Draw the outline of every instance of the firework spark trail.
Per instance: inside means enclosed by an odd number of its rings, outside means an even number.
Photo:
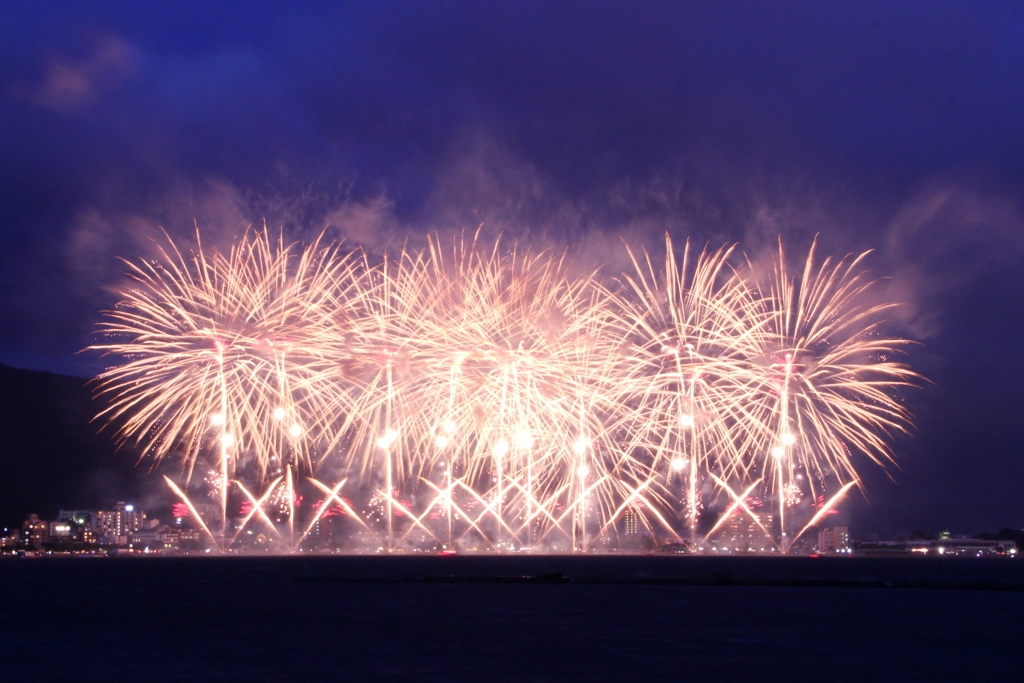
[[[850,481],[843,486],[833,497],[826,502],[822,504],[818,511],[804,526],[794,538],[794,542],[809,529],[819,522],[821,518],[830,513],[838,502],[847,492],[852,487],[859,481]]]
[[[273,459],[283,461],[290,457],[307,462],[310,456],[301,438],[309,425],[318,426],[317,386],[310,381],[310,369],[332,352],[335,330],[330,318],[329,295],[343,279],[352,259],[316,244],[297,255],[280,241],[274,243],[265,232],[247,233],[228,255],[206,253],[201,245],[191,259],[176,250],[162,250],[163,261],[130,265],[136,283],[100,326],[100,332],[112,341],[92,347],[127,360],[100,375],[103,391],[112,399],[108,418],[127,417],[122,436],[135,436],[135,442],[158,460],[183,445],[190,465],[205,448],[212,434],[231,435],[231,449],[248,455],[264,473]]]
[[[646,252],[630,252],[634,267],[613,290],[597,274],[572,275],[565,254],[537,253],[500,240],[485,247],[474,233],[445,244],[435,235],[422,250],[404,249],[379,261],[317,241],[304,249],[249,231],[226,254],[200,246],[187,258],[172,243],[159,260],[130,266],[134,283],[99,328],[109,342],[92,347],[124,361],[101,374],[101,392],[111,403],[104,417],[121,424],[119,435],[157,460],[180,453],[187,479],[199,455],[216,449],[221,481],[234,483],[253,501],[238,477],[283,478],[288,536],[294,542],[297,507],[294,476],[329,461],[356,485],[381,487],[388,549],[416,528],[440,538],[424,524],[435,504],[445,506],[450,543],[454,518],[498,548],[507,542],[531,546],[560,529],[575,547],[586,548],[634,504],[674,535],[667,517],[675,490],[684,489],[683,517],[694,542],[705,477],[725,486],[763,480],[778,500],[781,534],[786,532],[785,492],[814,495],[830,483],[859,483],[853,458],[862,454],[882,465],[892,460],[890,438],[910,424],[897,392],[918,377],[894,359],[908,342],[882,336],[879,324],[889,306],[862,303],[873,282],[860,270],[863,257],[816,263],[813,246],[798,277],[789,276],[782,247],[769,274],[733,267],[734,247],[677,253],[667,235],[665,267],[655,266]],[[395,490],[421,483],[437,492],[421,515],[395,497]],[[228,485],[221,492],[225,549]],[[456,489],[471,496],[465,507],[453,502]],[[314,481],[334,501],[339,494]],[[402,515],[404,534],[393,526]]]
[[[217,540],[191,502],[181,489],[168,477],[164,476],[166,482],[171,490],[182,499],[187,508],[192,520],[208,535],[215,548],[220,548]]]
[[[633,422],[627,427],[634,440],[632,445],[652,454],[651,469],[663,473],[666,487],[674,475],[686,481],[686,511],[691,543],[696,541],[700,476],[714,468],[727,476],[746,474],[747,432],[742,420],[740,402],[744,387],[746,351],[759,332],[765,316],[759,312],[752,290],[729,265],[732,246],[695,255],[687,242],[680,261],[667,234],[665,268],[656,268],[645,251],[642,258],[630,251],[635,273],[622,276],[629,296],[620,305],[634,319],[639,340],[626,386],[631,393],[621,400],[647,408],[629,415]]]
[[[504,506],[514,510],[525,504],[532,518],[536,501],[568,480],[584,463],[599,470],[624,469],[604,417],[618,409],[607,399],[621,343],[605,331],[617,320],[610,295],[592,278],[570,279],[562,259],[496,244],[488,250],[477,244],[476,237],[456,240],[449,252],[433,237],[426,252],[406,251],[372,269],[356,302],[370,322],[349,335],[363,351],[349,370],[355,380],[340,388],[334,403],[336,411],[356,416],[335,433],[346,446],[350,467],[364,477],[384,471],[386,490],[394,480],[409,481],[427,475],[442,463],[478,487],[494,484],[499,494],[493,502],[495,517],[502,518]],[[525,479],[528,493],[523,495],[507,482]],[[615,491],[606,487],[600,495],[610,502]],[[495,543],[505,525],[497,524]]]
[[[831,477],[842,486],[851,481],[861,485],[852,456],[861,454],[881,465],[894,460],[889,440],[897,432],[907,433],[911,415],[899,400],[898,391],[920,378],[904,364],[894,361],[910,342],[882,336],[883,315],[897,304],[870,305],[864,302],[874,283],[862,269],[866,252],[854,258],[816,262],[813,244],[798,276],[790,276],[781,242],[772,271],[764,278],[751,278],[759,289],[759,301],[768,315],[767,324],[753,339],[761,348],[749,357],[749,391],[743,395],[742,409],[749,420],[751,439],[757,444],[750,462],[752,471],[760,470],[775,492],[782,537],[787,533],[785,491],[797,485],[802,470],[813,500],[818,493],[815,487]]]
[[[214,444],[220,450],[219,467],[226,483],[240,467],[252,463],[262,478],[275,463],[282,465],[290,460],[309,465],[312,456],[310,434],[330,429],[322,421],[326,413],[319,399],[324,389],[315,368],[332,354],[335,337],[330,296],[352,276],[354,258],[317,242],[299,251],[264,232],[247,232],[227,254],[205,251],[201,242],[192,256],[187,258],[172,244],[161,252],[161,260],[129,265],[135,284],[124,292],[124,298],[100,325],[100,333],[110,340],[93,348],[125,361],[100,374],[100,393],[111,403],[103,418],[124,420],[119,437],[132,442],[157,461],[179,450],[189,477],[197,457]],[[222,495],[223,531],[226,535],[226,485]]]
[[[322,499],[319,505],[314,506],[316,512],[309,521],[303,533],[294,541],[293,550],[298,548],[316,525],[319,520],[334,515],[328,511],[337,509],[331,506],[331,502],[338,498],[338,493],[348,480],[346,478],[339,481],[334,488],[329,490],[328,494],[328,498]],[[352,509],[346,505],[344,509],[346,513]]]
[[[226,547],[230,547],[242,532],[254,515],[258,516],[270,530],[283,544],[288,545],[287,541],[264,509],[264,505],[274,492],[281,478],[274,480],[263,495],[258,500],[241,482],[235,482],[246,497],[250,506],[246,515]]]
[[[492,478],[499,494],[493,503],[498,517],[504,504],[513,510],[525,506],[527,517],[535,517],[537,500],[573,480],[580,466],[603,472],[615,467],[618,450],[606,425],[616,409],[608,399],[621,343],[610,324],[617,321],[612,299],[593,277],[569,278],[563,256],[532,253],[515,245],[503,253],[500,242],[488,251],[472,242],[457,242],[449,255],[432,239],[426,282],[441,295],[424,320],[424,337],[440,341],[434,360],[436,371],[425,375],[424,396],[448,399],[425,402],[425,431],[434,438],[421,450],[436,453],[478,485]],[[531,543],[532,525],[527,530],[526,543]],[[525,481],[522,489],[508,482]],[[607,499],[612,491],[599,491]]]
[[[766,534],[770,536],[759,520],[746,503],[746,499],[755,488],[761,483],[760,479],[752,482],[742,494],[736,494],[728,484],[722,480],[716,477],[717,483],[729,493],[733,500],[732,504],[728,508],[712,528],[704,537],[702,544],[716,532],[721,526],[727,522],[733,513],[742,508],[761,528]]]

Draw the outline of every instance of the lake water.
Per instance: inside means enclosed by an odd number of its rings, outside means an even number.
[[[179,680],[456,681],[646,681],[653,680],[846,681],[1020,680],[1024,592],[1000,590],[744,585],[665,585],[664,580],[719,580],[734,584],[797,580],[809,582],[874,582],[878,585],[972,585],[1004,587],[1024,582],[1024,562],[1015,559],[909,558],[789,558],[654,556],[575,557],[569,556],[335,557],[53,558],[0,560],[0,680],[151,681]],[[574,579],[572,583],[423,583],[425,577],[539,576],[557,573]]]

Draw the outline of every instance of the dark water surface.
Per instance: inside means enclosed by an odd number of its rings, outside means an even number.
[[[907,558],[775,558],[659,556],[577,557],[394,557],[52,558],[0,560],[0,680],[146,681],[267,680],[367,681],[648,681],[652,680],[851,681],[1021,680],[1024,591],[988,590],[1024,583],[1024,562],[1015,559]],[[572,583],[423,583],[425,577],[539,576],[557,573],[572,578]],[[708,579],[730,585],[669,585],[656,579]],[[748,585],[781,580],[809,581],[809,587]],[[861,587],[828,587],[829,582],[849,581]]]

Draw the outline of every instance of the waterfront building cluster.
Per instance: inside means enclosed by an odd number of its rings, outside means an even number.
[[[129,552],[162,552],[200,549],[200,533],[190,525],[177,519],[173,525],[161,524],[159,519],[148,519],[146,513],[125,502],[119,502],[110,510],[60,510],[54,520],[45,520],[32,513],[23,523],[20,529],[6,530],[0,538],[0,548],[7,552],[32,553],[106,553],[122,551]]]
[[[0,532],[0,553],[27,555],[50,554],[181,554],[210,552],[213,545],[193,515],[197,515],[207,525],[220,514],[215,504],[197,504],[188,515],[180,504],[174,507],[169,525],[122,501],[108,510],[60,510],[55,518],[47,521],[32,513],[19,528]],[[652,534],[640,519],[640,513],[632,509],[624,514],[616,536],[607,535],[591,547],[591,553],[638,552],[697,553],[713,555],[782,554],[772,537],[773,514],[732,512],[717,529],[694,548],[670,536]],[[983,557],[988,556],[1016,556],[1018,547],[1013,539],[955,536],[946,531],[934,538],[893,541],[855,541],[846,525],[820,528],[815,537],[809,534],[788,545],[786,554],[814,556],[839,555],[881,556],[918,555]],[[344,518],[334,516],[317,519],[299,550],[306,552],[379,552],[385,550],[367,527],[354,532],[346,527]],[[240,539],[233,553],[282,552],[271,533],[240,525],[238,519],[230,526]],[[452,549],[434,544],[425,534],[400,551],[518,552],[535,550],[508,545],[495,548],[484,543],[462,544]],[[553,553],[569,549],[545,548]]]
[[[857,544],[857,552],[862,555],[873,556],[881,556],[905,554],[911,554],[945,556],[984,557],[997,555],[1014,556],[1018,555],[1018,547],[1015,540],[1000,538],[979,538],[962,535],[952,535],[948,531],[940,534],[937,538],[900,541],[879,541]]]

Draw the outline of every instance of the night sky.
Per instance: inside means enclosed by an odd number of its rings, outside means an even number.
[[[118,259],[151,255],[159,226],[187,241],[197,224],[210,242],[226,241],[252,223],[280,227],[296,240],[327,232],[377,252],[433,232],[483,228],[571,253],[614,274],[625,265],[622,242],[655,248],[666,229],[679,241],[735,243],[754,258],[781,237],[798,254],[816,234],[828,255],[875,249],[867,263],[887,297],[906,303],[892,322],[897,333],[920,342],[910,360],[932,382],[907,396],[918,416],[914,438],[897,443],[898,469],[863,468],[869,499],[847,502],[844,513],[855,532],[899,535],[914,529],[968,533],[1024,526],[1024,373],[1021,362],[1024,301],[1024,5],[1007,2],[788,2],[770,3],[458,2],[301,3],[244,2],[2,3],[0,22],[0,363],[90,377],[103,362],[83,349],[125,269]]]

